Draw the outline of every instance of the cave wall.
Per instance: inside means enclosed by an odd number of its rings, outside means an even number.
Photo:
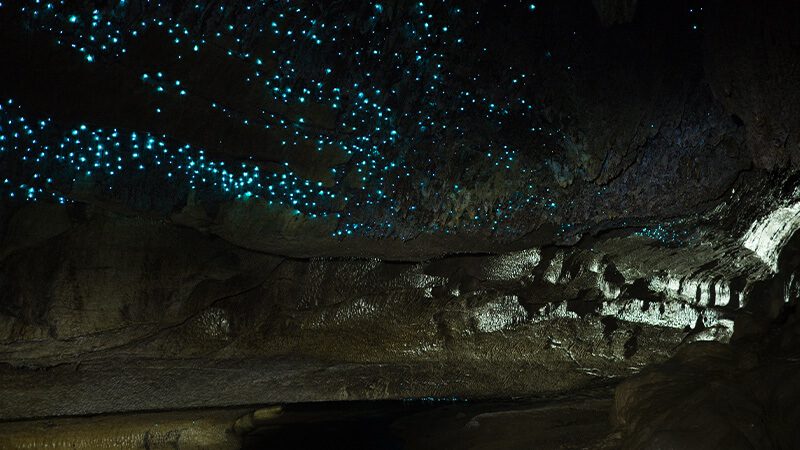
[[[414,2],[299,4],[295,8],[246,2],[157,4],[130,0],[126,4],[36,6],[0,5],[0,118],[0,234],[0,411],[8,418],[301,401],[542,395],[613,383],[665,360],[695,341],[723,341],[761,331],[784,311],[784,271],[777,258],[798,227],[798,111],[797,6],[776,2],[570,1],[498,4],[480,1],[430,5],[422,14]],[[339,32],[313,31],[328,40],[289,37],[288,31],[304,30],[309,19]]]

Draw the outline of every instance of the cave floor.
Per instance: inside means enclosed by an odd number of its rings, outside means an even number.
[[[570,368],[548,369],[533,363],[508,364],[501,370],[491,363],[457,361],[402,364],[329,363],[325,361],[293,358],[281,359],[217,360],[193,359],[103,358],[53,366],[31,368],[0,365],[0,420],[10,420],[199,408],[227,408],[251,405],[312,402],[402,400],[408,398],[487,399],[486,392],[496,391],[495,398],[524,398],[536,393],[542,398],[569,391],[606,387],[618,382],[615,378],[593,377]]]
[[[462,449],[540,449],[615,448],[619,439],[612,431],[608,412],[612,402],[610,388],[583,391],[559,398],[468,401],[449,399],[424,399],[393,401],[320,402],[219,409],[194,409],[164,412],[145,412],[61,418],[50,418],[0,423],[0,448],[39,448],[188,448],[375,449],[457,448]]]

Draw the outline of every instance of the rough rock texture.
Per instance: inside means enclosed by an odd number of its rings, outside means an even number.
[[[800,366],[797,359],[797,325],[793,322],[775,342],[763,343],[750,342],[729,346],[712,343],[697,343],[687,347],[667,364],[651,369],[624,382],[616,391],[614,420],[622,432],[624,448],[676,448],[699,449],[748,448],[796,448],[800,442],[800,435],[794,424],[798,418],[797,400],[800,394],[796,380]]]
[[[239,417],[248,414],[247,410],[137,414],[130,415],[14,422],[0,424],[0,445],[4,448],[61,448],[85,449],[118,448],[172,449],[205,449],[224,450],[241,448],[242,443],[240,433],[236,433],[234,424]]]
[[[155,220],[89,207],[34,204],[22,208],[10,219],[3,248],[2,358],[9,366],[3,372],[3,413],[9,417],[197,406],[222,406],[253,402],[399,398],[432,395],[476,398],[558,392],[609,382],[669,356],[678,346],[697,340],[729,340],[739,311],[772,273],[767,263],[736,240],[711,246],[702,242],[689,247],[661,248],[642,236],[605,238],[583,248],[542,247],[490,255],[455,255],[416,262],[384,261],[374,258],[289,258],[243,249],[217,237]],[[136,399],[120,406],[115,399],[133,392]],[[175,380],[192,380],[186,388],[175,390]],[[264,390],[262,384],[275,382],[281,387]],[[74,401],[51,404],[66,395]],[[25,368],[52,367],[46,373]]]
[[[799,327],[797,308],[798,295],[795,280],[798,270],[797,236],[785,243],[782,253],[776,262],[777,275],[754,293],[753,301],[737,319],[735,325],[736,330],[729,345],[712,342],[694,343],[683,348],[666,363],[649,368],[623,382],[616,390],[613,418],[620,435],[622,448],[685,448],[689,449],[756,448],[796,448],[800,443],[800,434],[794,425],[798,418],[798,346]]]
[[[548,407],[514,408],[512,423],[531,423],[543,446],[657,448],[796,447],[795,317],[800,259],[800,67],[799,6],[788,2],[625,0],[410,2],[159,2],[131,1],[82,3],[0,2],[0,420],[281,403],[422,398],[489,399],[541,396],[560,399],[550,417]],[[524,435],[511,436],[503,407],[456,416],[444,411],[398,420],[397,428],[438,424],[442,438],[524,447]],[[577,391],[600,388],[605,394],[580,400]],[[569,416],[586,420],[585,426],[561,425]],[[610,408],[615,429],[598,418]],[[566,436],[585,432],[586,441]]]

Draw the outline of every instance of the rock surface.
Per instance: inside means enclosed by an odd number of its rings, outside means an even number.
[[[28,420],[16,436],[33,446],[39,419],[206,408],[216,437],[232,420],[221,408],[305,402],[420,399],[546,399],[554,403],[443,409],[390,420],[410,444],[473,442],[475,448],[522,447],[530,439],[552,448],[796,448],[796,304],[800,295],[800,83],[800,6],[788,2],[625,0],[410,2],[156,2],[129,0],[79,4],[0,1],[0,421]],[[137,445],[151,426],[139,422],[117,433]],[[422,426],[438,432],[421,442],[408,432]],[[220,445],[241,445],[243,434],[236,433]]]

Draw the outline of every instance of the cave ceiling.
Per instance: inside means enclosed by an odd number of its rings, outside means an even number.
[[[787,2],[622,0],[496,1],[310,1],[0,0],[0,394],[1,419],[280,402],[431,397],[503,397],[569,391],[625,378],[694,341],[728,341],[750,330],[741,320],[775,320],[798,293],[795,232],[800,228],[800,8]],[[132,399],[120,406],[118,386]],[[192,382],[174,389],[176,378]]]
[[[731,33],[730,24],[706,18],[703,2],[677,2],[669,8],[613,2],[355,2],[121,2],[32,2],[21,7],[5,4],[4,59],[16,70],[3,82],[3,190],[6,197],[59,202],[101,202],[211,228],[239,221],[258,245],[270,246],[266,235],[306,235],[328,240],[331,253],[345,237],[407,241],[424,235],[456,240],[455,250],[487,250],[494,242],[567,243],[610,229],[624,229],[669,244],[680,244],[698,237],[683,223],[731,196],[736,182],[754,167],[785,167],[797,152],[797,130],[758,115],[752,106],[767,109],[780,100],[734,91],[742,83],[768,84],[735,61],[713,59],[737,44],[705,37]],[[774,65],[765,69],[796,76],[797,68]],[[632,20],[635,11],[637,21],[608,28],[602,22]]]

